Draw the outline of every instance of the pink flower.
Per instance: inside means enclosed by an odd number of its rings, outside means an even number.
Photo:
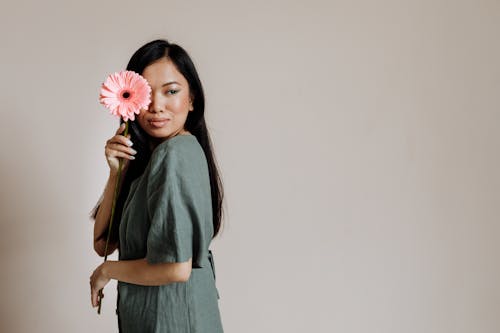
[[[121,71],[108,76],[106,80],[102,85],[99,99],[101,104],[110,110],[110,113],[116,116],[121,116],[126,122],[128,119],[135,120],[135,114],[139,114],[141,109],[147,108],[151,101],[150,96],[151,92],[151,88],[146,80],[142,76],[135,72],[131,71]]]

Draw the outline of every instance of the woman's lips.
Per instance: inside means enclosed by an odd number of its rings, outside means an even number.
[[[153,119],[149,120],[149,124],[150,123],[152,127],[159,128],[160,128],[166,125],[170,120],[171,119]]]

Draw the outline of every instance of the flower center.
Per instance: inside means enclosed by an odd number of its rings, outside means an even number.
[[[122,97],[125,99],[128,99],[130,96],[131,95],[130,92],[126,91],[122,93]]]

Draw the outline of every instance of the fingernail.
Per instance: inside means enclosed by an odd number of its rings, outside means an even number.
[[[135,154],[137,154],[137,151],[133,149],[132,148],[132,153]]]
[[[134,156],[129,157],[133,160],[134,158],[135,160],[135,156]]]
[[[127,142],[128,146],[132,146],[133,144],[134,143],[130,140],[127,140]]]

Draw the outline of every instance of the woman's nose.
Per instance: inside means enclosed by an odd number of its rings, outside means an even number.
[[[149,111],[152,112],[162,112],[164,111],[162,105],[161,100],[158,98],[153,98],[152,96],[152,98]]]

